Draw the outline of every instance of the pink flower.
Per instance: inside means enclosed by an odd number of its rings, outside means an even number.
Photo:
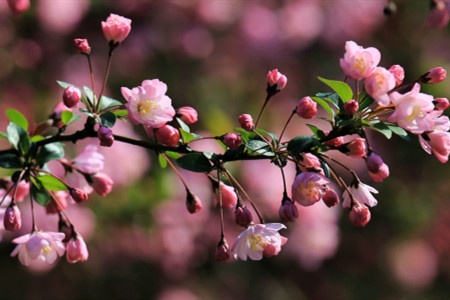
[[[226,263],[229,259],[230,258],[229,247],[225,239],[223,238],[219,243],[217,246],[215,254],[215,260],[219,262]]]
[[[372,195],[372,193],[378,194],[377,190],[370,186],[359,182],[356,184],[357,185],[353,184],[349,187],[349,189],[356,201],[362,204],[365,204],[370,207],[376,206],[378,202],[377,201]],[[342,206],[345,208],[350,207],[351,203],[351,199],[349,194],[346,189],[343,194],[343,201]]]
[[[377,101],[378,105],[382,106],[386,106],[390,104],[390,98],[388,92],[396,86],[396,80],[393,74],[386,69],[381,67],[376,67],[372,74],[367,77],[364,83],[365,88],[368,94]]]
[[[29,9],[30,5],[30,1],[28,0],[8,0],[8,5],[10,9],[15,15],[19,15],[25,11]]]
[[[383,180],[389,176],[389,168],[384,162],[380,168],[379,168],[377,172],[369,172],[370,177],[376,182],[383,182]]]
[[[156,130],[156,138],[157,138],[159,142],[168,146],[173,147],[177,146],[178,143],[180,139],[180,135],[179,130],[169,125],[164,125]]]
[[[438,159],[441,163],[445,163],[448,161],[448,157],[450,153],[450,132],[435,130],[437,131],[429,132],[425,133],[419,136],[419,140],[420,144],[425,151],[429,154],[433,153]]]
[[[16,204],[12,204],[6,209],[3,220],[4,228],[9,231],[15,231],[21,228],[22,223],[21,214],[19,209]]]
[[[253,120],[251,115],[247,114],[243,114],[239,116],[238,120],[242,128],[248,131],[251,131],[254,127],[254,125]]]
[[[242,140],[240,136],[240,134],[234,133],[228,133],[223,136],[223,143],[228,147],[231,149],[236,149],[242,144]]]
[[[346,146],[346,150],[348,151],[346,154],[354,158],[361,158],[365,156],[366,154],[366,144],[365,139],[361,138],[357,138],[349,142]]]
[[[389,118],[389,122],[396,122],[401,127],[415,134],[419,134],[429,130],[433,125],[433,120],[429,117],[428,112],[430,112],[434,109],[433,100],[433,96],[422,93],[420,93],[420,86],[417,82],[411,91],[402,95],[397,92],[395,92],[390,95],[392,103],[395,105],[395,110]]]
[[[359,103],[357,101],[353,100],[348,100],[350,101],[345,102],[344,107],[344,111],[351,116],[352,116],[358,111],[359,107]]]
[[[287,77],[279,72],[278,73],[278,69],[274,69],[274,70],[269,71],[267,75],[266,80],[267,83],[269,88],[272,88],[277,91],[284,89],[287,83]]]
[[[69,263],[75,263],[79,261],[85,261],[87,260],[89,255],[88,250],[86,244],[83,239],[79,234],[75,234],[77,235],[69,241],[66,246],[66,258]]]
[[[325,145],[332,147],[337,147],[341,146],[344,142],[344,138],[341,136],[340,136],[324,142]]]
[[[381,57],[380,53],[377,49],[372,47],[368,48],[363,48],[352,41],[347,41],[345,45],[346,53],[345,51],[344,58],[340,58],[340,65],[345,75],[354,80],[360,80],[366,78],[372,74],[380,61]]]
[[[446,98],[437,98],[433,100],[433,104],[435,105],[435,109],[442,111],[448,108],[449,106],[449,100]]]
[[[364,227],[370,220],[371,219],[371,215],[370,211],[367,206],[358,203],[354,205],[353,206],[348,216],[351,223],[355,226],[359,226]]]
[[[240,205],[236,208],[235,213],[235,220],[236,224],[237,224],[245,228],[246,228],[252,223],[253,217],[250,211],[247,207]]]
[[[98,138],[100,142],[100,146],[110,147],[112,146],[114,142],[114,138],[113,133],[111,129],[105,126],[100,126],[100,127],[98,131]]]
[[[401,85],[404,79],[405,75],[404,68],[399,65],[393,65],[387,70],[394,76],[395,80],[395,86],[397,86]]]
[[[279,210],[279,216],[281,221],[285,223],[288,222],[294,222],[298,217],[298,210],[294,202],[293,202],[289,199],[287,200],[283,200]]]
[[[172,105],[171,99],[166,95],[167,89],[167,85],[156,78],[152,80],[144,80],[141,86],[135,87],[131,89],[124,87],[121,88],[122,95],[128,102],[125,106],[127,107],[129,114],[129,119],[132,124],[142,124],[154,128],[160,128],[168,122],[172,120],[175,115],[175,111]]]
[[[90,47],[87,39],[74,39],[74,46],[77,51],[82,54],[88,55],[91,51],[91,47]]]
[[[317,108],[317,103],[314,101],[309,97],[304,97],[298,102],[296,110],[297,114],[301,117],[306,119],[310,119],[314,118],[318,111]]]
[[[65,105],[69,108],[75,107],[79,102],[82,96],[81,91],[77,88],[74,87],[70,85],[64,90],[63,97],[63,101]]]
[[[110,14],[106,21],[101,23],[103,32],[106,39],[110,42],[117,43],[121,43],[127,37],[131,30],[131,20],[127,18],[114,14]]]
[[[445,79],[446,77],[447,72],[444,68],[440,67],[437,67],[430,70],[425,74],[421,77],[423,82],[425,83],[434,84],[439,83]]]
[[[93,181],[92,185],[96,193],[104,197],[112,191],[113,183],[114,183],[110,176],[104,173],[100,172],[98,172],[91,176],[92,181]]]
[[[235,259],[240,259],[246,261],[248,257],[253,260],[262,260],[265,251],[269,256],[276,255],[281,251],[281,247],[287,242],[287,238],[281,236],[278,231],[286,228],[283,224],[277,223],[269,223],[267,224],[260,224],[252,225],[243,231],[237,238],[233,244],[232,249]]]
[[[231,208],[236,206],[237,200],[237,196],[235,191],[233,187],[227,185],[221,182],[220,185],[222,196],[222,206],[226,208]],[[218,190],[216,193],[216,204],[219,203]]]
[[[297,202],[301,205],[306,206],[312,205],[321,199],[323,195],[326,185],[330,183],[330,180],[323,176],[319,174],[312,172],[305,172],[298,175],[295,179],[292,186],[292,199]]]
[[[376,152],[371,152],[366,162],[370,177],[376,182],[381,182],[386,178],[389,176],[389,168],[383,161],[380,156],[375,153]]]
[[[19,255],[19,260],[23,265],[28,266],[32,262],[36,260],[44,261],[50,264],[54,263],[58,257],[63,255],[65,250],[64,244],[62,242],[65,235],[62,233],[37,231],[17,238],[12,241],[13,243],[18,244],[11,254],[13,256]]]
[[[189,125],[194,123],[198,121],[198,115],[197,111],[194,108],[187,106],[179,108],[176,111],[177,115],[184,123]]]
[[[76,156],[74,160],[73,165],[82,172],[89,174],[97,173],[103,169],[104,165],[104,157],[98,150],[97,146],[93,145],[87,145],[81,153]]]
[[[316,171],[314,172],[319,173],[322,175],[324,175],[323,169],[321,168],[321,164],[319,159],[314,155],[310,153],[301,153],[299,161],[299,167],[302,172]]]

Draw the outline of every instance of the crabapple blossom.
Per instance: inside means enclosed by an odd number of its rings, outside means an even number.
[[[12,203],[5,211],[3,220],[4,228],[9,231],[15,231],[21,228],[22,223],[21,214],[19,209],[18,206]]]
[[[288,199],[287,200],[283,200],[279,210],[279,216],[281,221],[285,223],[288,222],[294,222],[298,217],[298,210],[295,204],[292,200]]]
[[[337,147],[341,146],[344,142],[344,138],[341,136],[340,136],[324,142],[325,145],[332,147]]]
[[[344,111],[351,116],[355,114],[358,111],[359,107],[359,103],[357,101],[353,100],[348,100],[350,101],[345,102],[344,107]]]
[[[265,250],[269,256],[276,255],[281,251],[281,247],[286,243],[287,239],[279,234],[278,231],[287,227],[279,223],[268,223],[266,224],[259,224],[251,225],[238,236],[233,244],[231,251],[232,251],[235,259],[240,259],[245,261],[249,258],[253,260],[262,260]]]
[[[189,190],[187,190],[186,207],[189,213],[193,214],[199,212],[202,208],[202,203],[198,196],[197,196],[194,194]]]
[[[324,172],[321,166],[320,160],[313,154],[309,153],[301,153],[299,156],[299,169],[303,172],[313,171],[322,174],[320,175],[324,175]]]
[[[321,199],[325,190],[325,186],[331,182],[330,180],[323,176],[314,172],[305,172],[296,176],[292,186],[292,199],[297,202],[301,205],[306,206],[312,205]]]
[[[350,222],[355,226],[359,226],[363,227],[369,222],[371,218],[371,214],[369,208],[366,206],[359,203],[356,203],[351,209],[348,215]]]
[[[63,255],[66,250],[62,241],[65,237],[64,233],[56,232],[48,232],[39,231],[21,236],[11,241],[17,245],[13,252],[11,254],[12,258],[14,256],[19,255],[19,260],[23,265],[28,266],[32,262],[36,260],[46,261],[49,264],[53,264],[59,256]]]
[[[75,107],[79,102],[80,101],[82,96],[81,91],[77,88],[70,85],[64,90],[63,97],[63,103],[69,108]]]
[[[366,48],[361,47],[353,41],[347,41],[345,45],[346,53],[345,51],[344,57],[340,59],[340,65],[345,75],[354,80],[360,80],[366,78],[372,74],[379,63],[381,58],[381,55],[378,49],[372,47]]]
[[[176,114],[184,123],[189,125],[194,123],[198,121],[198,115],[197,111],[194,108],[187,106],[179,108],[176,110]]]
[[[234,188],[221,182],[220,183],[220,187],[222,195],[222,206],[226,208],[231,208],[236,206],[237,200],[237,196],[235,191]],[[218,190],[216,193],[216,203],[220,203],[219,202]]]
[[[103,197],[104,197],[112,191],[112,188],[114,183],[110,176],[102,172],[98,172],[92,175],[91,176],[92,182],[92,186],[97,194],[98,194]]]
[[[215,260],[219,262],[225,263],[229,260],[230,256],[230,252],[229,247],[225,239],[222,239],[217,246],[215,254]]]
[[[73,164],[76,168],[82,172],[89,174],[93,174],[102,170],[104,166],[104,157],[98,150],[97,146],[93,145],[89,145],[84,148],[85,149],[74,158]]]
[[[278,69],[274,69],[274,70],[269,71],[267,75],[266,80],[268,87],[273,89],[277,91],[284,89],[287,83],[287,77],[279,72],[278,73]]]
[[[446,98],[437,98],[433,100],[433,104],[435,105],[435,109],[443,111],[449,107],[449,100]]]
[[[370,96],[375,99],[379,106],[386,106],[390,104],[390,98],[388,92],[396,86],[396,80],[393,74],[384,68],[382,67],[377,67],[370,76],[367,77],[364,83],[365,89]]]
[[[82,54],[89,55],[91,51],[91,47],[90,47],[87,39],[74,39],[74,46],[77,51]]]
[[[354,158],[361,158],[365,156],[366,154],[366,143],[365,139],[361,138],[357,138],[346,144],[345,149],[347,151],[346,154]]]
[[[224,135],[222,140],[225,145],[231,149],[236,149],[242,144],[242,140],[240,134],[236,133],[228,133]]]
[[[369,172],[370,177],[376,182],[381,182],[386,178],[389,176],[389,168],[384,162],[380,168],[379,168],[377,172]]]
[[[88,200],[88,196],[86,192],[83,189],[79,188],[74,188],[70,189],[70,194],[74,201],[78,203],[84,202],[84,201]]]
[[[131,90],[125,87],[121,88],[122,95],[128,101],[125,105],[128,110],[130,122],[134,124],[140,124],[154,128],[160,128],[168,122],[172,120],[176,113],[174,107],[173,109],[171,99],[166,95],[167,89],[167,85],[158,79],[151,80],[144,80],[141,86],[132,88]]]
[[[446,77],[447,72],[444,68],[440,67],[437,67],[430,70],[425,74],[421,77],[423,82],[425,83],[434,84],[442,82]]]
[[[310,119],[314,118],[318,111],[317,108],[317,103],[310,98],[311,97],[303,97],[298,103],[296,109],[296,113],[301,117],[305,119]]]
[[[131,20],[122,16],[114,14],[110,14],[106,20],[106,22],[101,22],[103,32],[105,37],[108,42],[119,43],[123,42],[123,40],[127,37],[131,30]]]
[[[244,129],[248,131],[250,131],[254,128],[254,124],[252,116],[248,114],[243,114],[239,116],[238,120],[240,124],[240,126]]]
[[[79,261],[83,261],[82,262],[87,260],[89,255],[88,250],[86,244],[83,239],[79,234],[77,234],[67,243],[66,248],[66,258],[69,263],[75,263]]]
[[[111,129],[105,126],[100,126],[99,130],[98,131],[98,137],[101,146],[110,147],[111,147],[114,142],[114,138],[113,133]]]
[[[405,75],[404,68],[399,65],[393,65],[387,70],[394,76],[395,80],[395,86],[399,86],[403,82]]]
[[[156,138],[157,138],[159,142],[168,146],[175,147],[178,143],[180,139],[180,135],[179,130],[169,125],[163,125],[163,126],[157,129],[156,132]]]
[[[332,207],[338,204],[339,202],[339,197],[336,192],[332,189],[327,189],[324,194],[323,197],[323,201],[328,207]]]
[[[246,206],[240,205],[239,204],[235,211],[235,223],[245,228],[247,228],[252,222],[253,218],[252,214],[249,209]]]
[[[419,136],[419,141],[421,146],[425,151],[425,152],[429,154],[433,153],[438,159],[441,163],[445,163],[448,161],[448,157],[450,153],[450,132],[437,130],[436,131],[430,132],[425,133]]]
[[[370,207],[376,206],[378,202],[372,195],[372,193],[378,194],[378,191],[372,187],[368,185],[358,182],[359,183],[354,183],[350,185],[349,190],[352,195],[356,201],[362,204],[365,204]],[[346,189],[343,194],[343,200],[342,207],[346,208],[351,206],[351,197]]]
[[[402,95],[397,92],[392,93],[390,96],[392,102],[395,106],[395,110],[388,119],[391,122],[395,122],[401,127],[415,134],[419,134],[429,130],[433,125],[433,120],[429,117],[428,112],[430,112],[434,109],[433,100],[433,96],[422,93],[420,93],[420,85],[416,83],[411,91]]]

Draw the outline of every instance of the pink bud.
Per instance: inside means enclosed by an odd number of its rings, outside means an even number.
[[[395,86],[399,86],[403,82],[405,75],[404,68],[399,65],[393,65],[387,70],[394,76],[395,80]]]
[[[369,172],[378,172],[378,171],[384,163],[381,157],[374,152],[371,152],[367,159],[366,163],[368,168]]]
[[[176,112],[180,119],[185,123],[189,125],[194,123],[198,121],[198,115],[197,111],[193,108],[188,106],[178,108]]]
[[[247,207],[243,206],[238,206],[235,211],[235,220],[237,224],[245,228],[246,228],[249,226],[253,219],[251,212],[249,211]]]
[[[227,185],[221,182],[220,184],[222,196],[222,206],[226,208],[231,208],[236,206],[237,200],[237,196],[235,191],[233,187]],[[217,197],[217,203],[219,200],[217,195]]]
[[[340,136],[324,142],[325,145],[333,147],[337,147],[341,146],[344,142],[344,138],[341,136]]]
[[[219,243],[217,246],[215,254],[215,260],[218,262],[226,263],[229,259],[230,258],[229,247],[225,239],[223,238]]]
[[[74,39],[74,46],[77,51],[82,54],[88,55],[91,51],[91,47],[90,47],[87,39]]]
[[[370,177],[376,182],[383,182],[383,180],[389,176],[389,167],[384,163],[383,163],[377,172],[369,172]]]
[[[348,152],[346,154],[354,158],[361,158],[365,156],[366,154],[366,146],[365,139],[361,138],[357,138],[348,143],[346,147]]]
[[[189,190],[187,190],[187,194],[186,205],[188,212],[192,214],[196,213],[201,210],[202,206],[200,199]]]
[[[8,0],[8,5],[10,9],[15,15],[19,15],[25,11],[29,9],[30,5],[30,1],[28,0]]]
[[[156,133],[156,137],[161,143],[171,147],[176,147],[180,139],[180,135],[179,130],[169,125],[165,125],[160,128],[157,129]]]
[[[359,107],[359,103],[357,101],[353,100],[348,100],[344,105],[344,110],[348,115],[352,116],[358,111]]]
[[[289,199],[287,200],[283,200],[279,210],[279,216],[281,221],[285,223],[288,222],[294,222],[298,217],[298,210],[294,203]]]
[[[76,236],[70,240],[67,244],[66,249],[66,258],[69,263],[75,263],[79,261],[85,261],[87,260],[89,255],[88,250],[86,244],[83,239],[79,234],[76,234]]]
[[[445,69],[441,67],[437,67],[432,69],[421,77],[422,78],[424,83],[434,84],[439,83],[445,79],[447,73]]]
[[[11,204],[6,210],[4,216],[4,228],[9,231],[15,231],[21,228],[21,223],[22,223],[20,210],[19,209],[16,204]]]
[[[59,101],[54,108],[52,113],[49,118],[53,120],[53,122],[52,126],[59,128],[63,127],[64,124],[62,123],[61,118],[63,112],[66,111],[71,111],[71,109],[66,106],[63,101]]]
[[[131,20],[127,18],[114,14],[110,14],[106,21],[101,23],[103,32],[106,39],[110,42],[117,43],[121,43],[127,37],[131,30]]]
[[[318,111],[317,110],[317,103],[313,101],[310,97],[303,97],[298,103],[296,110],[297,114],[301,117],[306,119],[310,119],[314,118]]]
[[[70,190],[70,194],[74,200],[75,202],[80,203],[85,201],[88,200],[88,196],[87,193],[83,190],[79,188],[71,188]]]
[[[240,136],[240,134],[234,133],[228,133],[224,135],[222,140],[225,145],[231,149],[236,149],[242,144],[242,140]]]
[[[251,131],[254,127],[254,123],[251,115],[247,114],[243,114],[239,116],[238,120],[242,128],[248,131]]]
[[[371,215],[370,211],[367,206],[358,203],[354,205],[349,213],[349,219],[351,223],[355,226],[359,226],[363,227],[370,221]]]
[[[53,200],[48,203],[46,207],[46,210],[48,214],[56,214],[60,211],[66,209],[68,204],[67,201],[67,195],[68,195],[67,191],[58,191],[54,193],[54,197]],[[59,203],[55,203],[55,201],[57,202]]]
[[[332,207],[338,204],[339,202],[339,198],[336,192],[332,189],[327,189],[322,199],[323,199],[324,203],[329,207]]]
[[[110,147],[113,145],[114,139],[113,133],[111,129],[105,126],[100,126],[99,130],[98,131],[98,137],[101,146]]]
[[[104,173],[100,172],[91,175],[92,182],[93,181],[92,185],[96,193],[104,197],[112,191],[113,183],[113,179],[112,181],[111,177]]]
[[[268,72],[266,79],[269,88],[272,88],[277,91],[284,89],[287,83],[287,77],[278,71],[278,69],[274,69],[274,70]]]
[[[81,98],[82,95],[79,89],[74,87],[70,85],[64,90],[63,97],[63,101],[65,105],[69,108],[75,107],[79,102]]]
[[[435,105],[435,109],[442,111],[448,108],[449,106],[449,100],[446,98],[437,98],[433,100],[433,104]]]

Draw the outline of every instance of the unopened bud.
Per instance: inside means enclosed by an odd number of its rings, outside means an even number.
[[[9,231],[15,231],[21,228],[22,221],[21,218],[21,214],[19,209],[16,204],[11,204],[6,210],[4,216],[4,228]]]
[[[344,110],[347,114],[351,116],[355,114],[358,111],[359,107],[359,103],[357,101],[353,100],[348,100],[344,105]]]
[[[318,111],[317,108],[317,103],[313,101],[310,97],[304,97],[299,101],[296,109],[296,113],[301,117],[306,119],[310,119],[314,118]]]
[[[198,115],[197,111],[193,108],[188,106],[186,106],[178,109],[177,110],[177,116],[185,123],[189,125],[194,123],[198,121]]]
[[[224,237],[218,244],[216,249],[215,256],[215,260],[218,262],[226,263],[229,259],[230,258],[229,247]]]
[[[278,71],[278,69],[275,69],[268,72],[266,79],[268,90],[279,91],[285,88],[285,87],[287,83],[287,77]]]
[[[281,221],[285,223],[288,222],[294,222],[298,217],[298,210],[294,203],[288,198],[284,200],[283,200],[279,210],[279,216]]]
[[[222,140],[225,145],[231,149],[236,149],[242,144],[242,140],[240,134],[234,133],[228,133],[223,136]]]
[[[403,82],[405,75],[404,68],[399,65],[392,65],[388,70],[394,77],[396,82],[395,86],[399,86]]]
[[[97,133],[98,133],[98,137],[101,146],[110,147],[112,146],[114,142],[114,138],[113,133],[111,129],[105,126],[100,126],[100,127]]]
[[[349,219],[351,223],[355,226],[359,226],[363,227],[369,222],[371,218],[371,214],[370,211],[367,206],[358,203],[354,205],[349,213]]]
[[[437,98],[433,100],[433,104],[435,105],[435,109],[438,110],[443,111],[449,107],[449,100],[446,98]]]
[[[74,238],[70,239],[66,247],[66,258],[69,263],[75,263],[79,261],[85,261],[87,260],[89,255],[88,250],[86,244],[83,239],[79,234],[76,234]]]
[[[79,188],[71,188],[70,190],[70,194],[75,202],[80,203],[85,201],[88,200],[88,196],[86,192],[83,190]]]
[[[447,72],[444,68],[440,67],[437,67],[430,70],[430,71],[421,76],[420,80],[424,83],[433,84],[439,83],[445,79],[446,77]]]
[[[384,179],[388,177],[390,173],[389,171],[389,167],[384,163],[383,163],[377,172],[369,172],[370,177],[376,182],[383,182]]]
[[[75,107],[79,102],[81,98],[82,95],[79,89],[70,85],[64,90],[63,97],[63,101],[65,105],[69,108]]]
[[[94,189],[96,193],[103,197],[104,197],[112,191],[113,183],[114,183],[110,176],[104,173],[100,172],[91,175],[92,182],[92,186]]]
[[[177,146],[178,143],[180,139],[180,135],[179,130],[169,125],[165,125],[160,128],[157,129],[156,134],[156,138],[157,138],[159,142],[168,146],[173,147]]]
[[[114,14],[110,14],[106,21],[101,23],[103,32],[105,37],[107,41],[114,43],[121,43],[127,37],[131,30],[131,25],[132,21],[130,19]]]
[[[365,139],[361,138],[356,138],[347,144],[345,148],[346,150],[346,154],[354,158],[361,158],[365,156],[366,154],[366,144]]]
[[[332,189],[327,189],[322,199],[324,202],[328,207],[332,207],[338,204],[339,202],[339,197],[337,193]]]
[[[376,173],[380,169],[384,162],[383,161],[381,157],[374,152],[371,152],[366,161],[367,167],[370,173],[371,172]]]
[[[225,208],[231,208],[236,206],[237,200],[237,196],[235,191],[233,187],[227,185],[221,182],[220,185],[222,196],[222,206]],[[219,201],[218,196],[217,194],[217,201]],[[217,193],[218,195],[218,190]]]
[[[324,142],[325,145],[333,147],[337,147],[341,146],[344,142],[344,138],[341,136],[340,136]]]
[[[235,212],[235,220],[237,224],[245,228],[247,228],[251,223],[253,219],[252,215],[250,211],[247,207],[239,205],[236,209]]]
[[[189,190],[187,190],[187,194],[186,205],[188,212],[192,214],[196,213],[201,210],[202,206],[202,204],[199,198]]]
[[[77,51],[82,54],[88,55],[91,51],[91,47],[90,47],[87,39],[74,39],[74,46]]]
[[[244,129],[248,131],[251,131],[254,127],[254,123],[251,115],[247,114],[243,114],[239,116],[238,120],[240,124],[240,126]]]

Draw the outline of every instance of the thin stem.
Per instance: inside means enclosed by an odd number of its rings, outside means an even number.
[[[179,178],[182,183],[187,191],[189,190],[187,183],[185,181],[179,172],[170,160],[164,153],[160,153],[165,159],[169,165],[173,170]]]
[[[36,232],[37,230],[36,224],[35,221],[34,204],[34,200],[32,195],[30,192],[30,203],[31,207],[32,221],[32,229],[31,233]]]
[[[18,188],[18,185],[22,179],[22,178],[24,174],[27,170],[27,168],[23,169],[19,175],[17,182],[14,186],[14,190],[12,200],[12,201],[10,202],[15,203],[15,200]]]
[[[93,99],[92,98],[92,103],[94,103],[95,94],[95,90],[94,77],[92,65],[91,59],[89,54],[86,54],[87,59],[88,61],[90,77],[92,93]],[[86,102],[87,102],[88,106],[88,110],[93,112],[93,108],[89,107],[91,106],[91,104],[88,99]]]
[[[394,92],[399,91],[412,86],[420,80],[418,79],[416,80],[406,84],[401,85],[392,89],[393,90],[388,91],[388,95]]]
[[[217,169],[217,173],[219,188],[218,187],[219,199],[220,218],[221,234],[221,239],[225,238],[224,237],[224,218],[223,207],[222,190],[220,185],[221,181],[220,179],[221,177],[220,169]]]
[[[1,201],[0,202],[0,206],[1,206],[6,198],[14,187],[14,185],[12,185],[12,186],[8,188],[8,189],[4,195]]]
[[[327,155],[323,154],[320,154],[320,156],[324,157],[338,164],[349,172],[353,174],[355,172],[352,170],[351,169],[340,162],[332,158]]]
[[[296,113],[296,109],[294,109],[288,119],[284,126],[278,139],[280,142],[286,129],[292,118],[295,114]]]
[[[99,95],[98,102],[97,102],[95,107],[95,111],[99,111],[99,110],[101,106],[102,98],[103,94],[106,84],[110,69],[112,60],[112,56],[114,48],[110,43],[110,48],[108,54],[108,59],[104,77],[103,80],[102,87]]]
[[[256,128],[258,125],[263,112],[268,102],[272,96],[273,95],[269,93],[268,92],[264,103],[260,111],[258,116],[254,127]]]

